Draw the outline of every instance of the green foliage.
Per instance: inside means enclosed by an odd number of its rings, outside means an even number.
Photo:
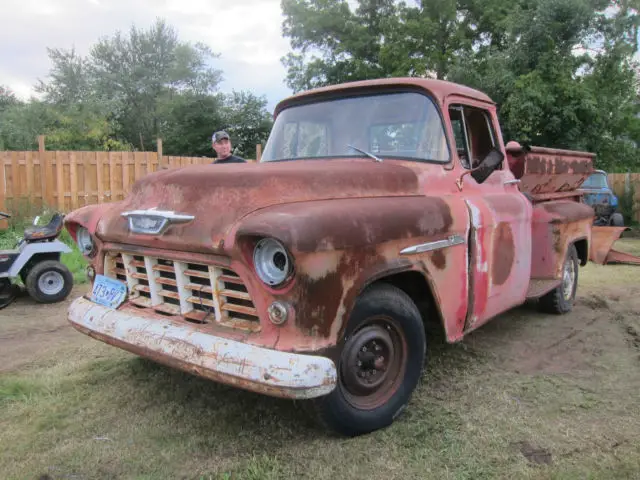
[[[597,155],[596,166],[611,171],[638,170],[640,166],[638,147],[640,140],[640,124],[638,102],[638,67],[633,56],[638,50],[637,38],[640,21],[637,2],[594,0],[518,0],[506,3],[501,0],[442,0],[407,2],[357,1],[352,9],[347,2],[331,2],[324,0],[281,0],[284,16],[283,31],[293,50],[282,60],[288,71],[287,83],[294,91],[358,79],[403,76],[433,77],[458,82],[484,91],[497,101],[505,139],[553,147],[594,151]]]
[[[254,157],[256,142],[264,142],[271,127],[271,119],[266,109],[266,101],[246,92],[224,95],[217,92],[222,72],[210,66],[217,56],[208,46],[180,41],[176,31],[163,20],[158,19],[148,30],[141,30],[134,26],[126,33],[116,32],[113,36],[100,39],[91,49],[87,57],[80,56],[73,50],[49,48],[48,53],[52,65],[47,78],[36,85],[36,91],[42,95],[42,100],[33,99],[23,104],[7,89],[0,87],[0,150],[37,150],[37,134],[47,135],[47,148],[58,150],[155,150],[157,138],[162,138],[164,153],[172,155],[213,156],[210,139],[213,131],[228,126],[234,145],[239,147],[237,153]]]

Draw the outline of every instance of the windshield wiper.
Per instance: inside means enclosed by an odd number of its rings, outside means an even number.
[[[378,162],[382,162],[382,159],[366,151],[360,149],[356,147],[349,144],[347,146],[361,153],[362,153],[375,160]]]

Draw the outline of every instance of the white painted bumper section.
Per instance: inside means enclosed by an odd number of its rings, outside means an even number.
[[[72,302],[69,311],[69,320],[74,327],[85,334],[145,357],[220,382],[272,396],[297,399],[312,398],[330,393],[336,385],[336,369],[333,361],[325,357],[282,352],[246,344],[194,330],[187,325],[159,317],[149,318],[103,307],[81,297]]]

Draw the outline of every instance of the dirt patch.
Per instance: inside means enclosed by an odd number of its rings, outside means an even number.
[[[552,454],[548,451],[542,448],[536,447],[527,442],[528,441],[517,442],[516,446],[519,448],[521,454],[532,464],[543,464],[550,465],[552,462]]]
[[[586,290],[578,297],[573,311],[565,315],[545,315],[538,312],[534,302],[504,314],[470,335],[463,341],[474,349],[486,352],[497,360],[497,368],[516,373],[529,375],[542,374],[567,374],[582,376],[592,375],[600,366],[603,357],[629,348],[640,349],[640,321],[637,314],[640,310],[640,301],[633,285],[600,288],[597,293]],[[496,335],[498,331],[506,333],[500,336]]]
[[[15,302],[3,310],[0,316],[0,373],[8,372],[25,366],[44,357],[52,351],[62,347],[72,345],[76,342],[85,342],[85,337],[74,330],[67,321],[67,311],[70,303],[85,292],[87,286],[79,285],[74,288],[67,300],[56,304],[46,305],[38,304],[25,294],[21,294]]]

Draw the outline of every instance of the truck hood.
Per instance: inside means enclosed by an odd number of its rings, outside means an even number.
[[[415,195],[420,193],[417,175],[411,168],[391,161],[379,163],[368,160],[334,160],[281,162],[254,164],[200,165],[161,171],[147,175],[134,184],[128,196],[105,211],[97,226],[96,235],[103,241],[204,253],[222,253],[222,242],[237,222],[249,213],[274,205],[332,199]],[[160,235],[135,234],[129,231],[127,219],[122,216],[123,212],[153,208],[196,217],[190,223],[172,225]]]

